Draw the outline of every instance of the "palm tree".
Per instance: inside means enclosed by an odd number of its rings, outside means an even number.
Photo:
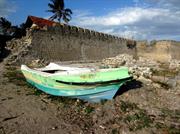
[[[62,18],[66,24],[67,23],[71,20],[71,17],[72,13],[71,9],[67,8],[64,8],[64,0],[49,0],[53,3],[49,3],[48,5],[50,9],[46,11],[51,12],[55,14],[49,18],[49,20],[53,20],[57,19],[60,23]]]
[[[2,32],[2,34],[7,34],[9,28],[10,30],[11,27],[11,22],[10,22],[6,19],[2,17],[0,17],[0,32]]]

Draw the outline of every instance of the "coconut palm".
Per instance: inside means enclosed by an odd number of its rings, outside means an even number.
[[[6,19],[2,17],[0,17],[0,30],[1,34],[6,34],[8,29],[12,28],[11,27],[11,22],[10,22]]]
[[[54,20],[56,19],[60,22],[62,18],[64,21],[64,22],[68,23],[71,19],[72,12],[71,9],[67,8],[64,7],[64,0],[49,0],[53,3],[49,3],[48,5],[50,9],[46,11],[51,12],[54,14],[54,15],[49,18],[49,20]]]

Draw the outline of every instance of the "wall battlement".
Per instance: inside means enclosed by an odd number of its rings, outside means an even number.
[[[112,40],[125,41],[130,42],[128,43],[133,45],[137,42],[134,40],[128,39],[112,35],[103,33],[88,29],[78,27],[74,26],[72,26],[64,24],[56,24],[56,25],[52,27],[48,27],[47,29],[49,32],[53,32],[57,30],[58,31],[61,33],[63,34],[61,35],[70,35],[79,37],[83,37],[85,36],[90,39],[93,38],[104,40]]]
[[[32,38],[32,54],[45,59],[52,61],[66,61],[71,60],[69,61],[78,60],[100,60],[104,58],[115,56],[119,54],[126,53],[136,56],[136,41],[118,37],[115,36],[102,33],[87,29],[84,29],[79,27],[66,25],[67,24],[56,24],[56,25],[49,27],[44,28],[37,30],[32,30],[31,34]]]

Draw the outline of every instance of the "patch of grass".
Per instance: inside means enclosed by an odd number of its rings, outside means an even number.
[[[0,127],[0,134],[6,134],[4,128],[5,127]]]
[[[29,83],[26,82],[26,85],[25,85],[29,91],[30,91],[32,92],[25,94],[28,95],[32,95],[41,96],[39,95],[43,94],[43,92],[35,87]]]
[[[15,84],[19,86],[23,86],[27,85],[26,81],[22,73],[21,72],[21,71],[14,67],[7,67],[9,68],[5,68],[8,69],[4,72],[3,76],[8,78],[8,81]]]
[[[37,96],[41,96],[39,95],[43,94],[43,92],[37,89],[34,89],[33,94]]]
[[[161,108],[162,115],[161,113],[161,117],[165,117],[170,116],[172,115],[172,111],[167,108],[163,108],[162,110]]]
[[[123,112],[128,112],[134,109],[138,109],[137,105],[134,103],[127,102],[121,101],[120,107]]]
[[[172,126],[168,127],[168,130],[169,134],[179,134],[180,133],[180,129],[178,128],[176,128]]]
[[[103,99],[100,101],[101,105],[103,105],[109,100]]]
[[[153,122],[149,115],[147,115],[147,114],[144,110],[140,110],[140,111],[136,113],[131,115],[127,115],[124,119],[125,123],[127,123],[130,131],[135,131],[143,128],[150,127]]]
[[[161,114],[158,116],[160,116],[162,121],[161,122],[157,121],[159,122],[156,122],[155,127],[160,130],[165,131],[169,134],[176,134],[180,133],[179,127],[178,124],[180,117],[180,110],[171,110],[167,108],[163,108],[162,110],[161,108]],[[165,123],[168,122],[168,124]]]
[[[83,108],[86,102],[82,100],[77,100],[76,103],[76,107],[79,109]]]
[[[153,121],[149,115],[148,115],[146,111],[138,107],[137,104],[129,102],[121,101],[120,106],[120,110],[121,110],[123,115],[122,120],[123,121],[126,123],[130,131],[131,131],[142,130],[140,129],[151,127],[153,123]]]
[[[50,95],[46,98],[49,99],[53,102],[58,103],[69,104],[73,105],[71,104],[75,102],[75,101],[76,100],[68,97],[54,96]]]
[[[22,70],[16,69],[18,68],[11,66],[13,67],[6,67],[6,70],[4,74],[3,75],[3,76],[8,78],[8,82],[14,83],[15,85],[20,86],[26,87],[34,90],[32,91],[33,93],[27,95],[33,95],[40,96],[43,92],[35,88],[35,87],[28,83],[27,82],[24,76],[21,71]]]
[[[33,85],[27,82],[26,86],[29,88],[34,89],[36,89]]]
[[[112,129],[111,133],[114,134],[119,134],[119,131],[115,128],[113,129]]]
[[[162,123],[158,122],[155,124],[155,127],[158,129],[163,129],[168,127]]]
[[[179,128],[174,127],[173,125],[169,126],[167,126],[167,125],[163,123],[157,122],[155,125],[155,127],[159,130],[165,131],[166,133],[171,134],[179,134],[180,132]]]
[[[179,118],[180,120],[180,110],[171,110],[167,108],[162,108],[164,109],[161,109],[162,114],[160,116],[164,118],[166,117],[175,118],[178,120]]]
[[[152,74],[156,76],[160,76],[169,77],[176,77],[174,76],[178,75],[178,71],[176,70],[164,69],[160,69],[162,70],[152,70]]]
[[[90,106],[87,106],[84,108],[84,112],[87,114],[89,114],[94,111],[94,107]]]
[[[175,115],[179,117],[177,118],[180,118],[180,110],[179,109],[175,109],[177,110],[174,110]]]

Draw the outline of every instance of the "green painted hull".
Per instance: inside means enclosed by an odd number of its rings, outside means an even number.
[[[70,75],[50,74],[31,69],[25,66],[22,66],[21,69],[27,81],[37,88],[49,94],[57,96],[67,96],[73,98],[78,98],[93,102],[97,102],[103,99],[112,99],[122,84],[123,84],[128,80],[130,79],[127,68],[123,68],[107,70],[103,71],[102,70],[95,72],[91,72],[87,73]]]

